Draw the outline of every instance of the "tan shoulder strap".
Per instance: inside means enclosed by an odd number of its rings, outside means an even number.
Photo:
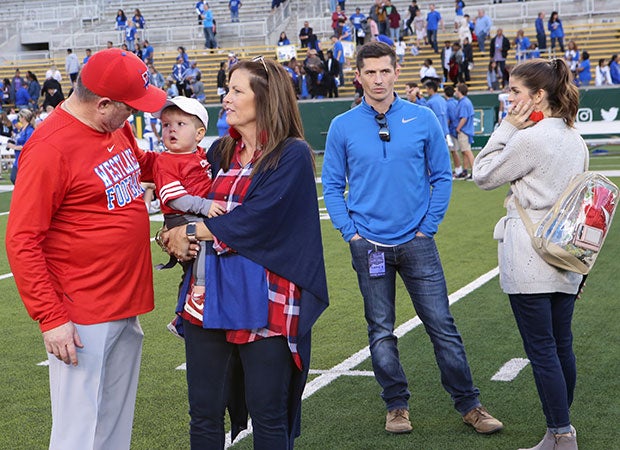
[[[517,197],[513,194],[515,204],[520,217],[525,226],[526,229],[531,238],[534,236],[536,225],[532,221],[520,203]]]

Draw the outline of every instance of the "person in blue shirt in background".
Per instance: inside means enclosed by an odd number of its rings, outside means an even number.
[[[485,13],[483,9],[478,9],[478,15],[475,21],[474,31],[477,37],[479,49],[480,52],[485,52],[485,42],[490,33],[492,25],[492,20]]]
[[[26,83],[22,83],[19,87],[15,92],[15,107],[18,109],[30,107],[29,106],[31,102],[31,98],[28,91]]]
[[[198,20],[198,25],[202,25],[203,23],[203,17],[205,10],[204,6],[206,2],[203,0],[201,0],[196,3],[195,8],[195,12],[197,16]]]
[[[474,132],[474,108],[472,102],[467,96],[468,90],[468,86],[463,83],[458,83],[455,95],[458,100],[457,111],[457,116],[459,121],[456,126],[457,138],[460,150],[463,156],[463,170],[462,175],[458,177],[468,180],[472,180],[472,175],[471,171],[473,166],[474,158],[471,146],[473,142]]]
[[[620,66],[618,62],[618,56],[617,54],[613,54],[610,59],[609,65],[609,69],[611,80],[614,85],[619,84],[620,84]]]
[[[239,10],[243,3],[239,0],[229,0],[229,8],[231,16],[231,22],[239,22]]]
[[[452,174],[453,178],[461,178],[463,171],[461,160],[459,153],[458,138],[458,134],[456,130],[459,120],[457,111],[458,107],[458,101],[454,98],[455,88],[452,86],[444,86],[444,92],[446,99],[446,103],[448,122],[448,127],[450,138],[452,142],[452,146],[448,146],[452,157],[454,170]]]
[[[135,41],[137,30],[136,24],[132,21],[125,29],[125,43],[129,49],[134,49],[135,45]]]
[[[26,77],[28,88],[28,92],[31,99],[31,108],[35,111],[37,111],[39,107],[38,104],[41,93],[41,87],[39,83],[36,75],[31,71],[27,71]]]
[[[85,51],[86,56],[83,59],[83,65],[86,64],[92,55],[92,50],[89,48],[88,47]]]
[[[357,7],[354,14],[349,17],[350,22],[352,23],[354,28],[356,45],[360,46],[364,44],[365,34],[364,30],[363,25],[366,20],[366,16],[361,12],[359,7]]]
[[[138,8],[136,8],[132,20],[132,22],[136,24],[136,27],[140,29],[144,29],[145,27],[145,20],[143,16]]]
[[[591,71],[591,67],[589,57],[590,57],[588,52],[584,50],[581,53],[581,60],[577,68],[577,77],[575,80],[577,86],[588,86],[590,83],[592,78]]]
[[[405,93],[407,100],[418,105],[423,106],[427,106],[427,101],[422,95],[419,87],[416,82],[407,82],[405,85]]]
[[[333,35],[331,38],[333,46],[332,51],[335,59],[339,62],[340,66],[338,80],[339,78],[339,85],[342,86],[344,85],[344,75],[343,70],[345,63],[344,49],[340,40],[337,35]]]
[[[13,184],[15,184],[18,172],[18,165],[19,157],[24,146],[31,136],[34,131],[35,119],[36,117],[34,112],[30,109],[24,108],[19,111],[18,118],[19,132],[16,134],[14,142],[10,141],[6,144],[6,149],[13,149],[15,159],[11,170],[10,179]]]
[[[564,40],[564,33],[562,23],[558,15],[558,11],[553,11],[548,22],[548,29],[550,32],[551,50],[554,51],[556,44],[556,40],[559,45],[562,53],[565,53],[563,38]]]
[[[524,29],[518,29],[517,34],[515,41],[514,40],[516,55],[517,62],[521,62],[528,59],[528,55],[530,47],[530,42],[529,38],[524,35]]]
[[[152,47],[147,39],[144,39],[142,47],[143,47],[142,56],[143,61],[148,65],[153,63],[154,48]]]
[[[115,19],[115,29],[120,31],[124,31],[127,25],[127,18],[123,10],[119,9],[117,12],[117,15]]]
[[[202,18],[203,30],[205,38],[205,48],[209,48],[212,49],[217,48],[217,42],[215,38],[214,29],[214,21],[213,14],[209,7],[208,3],[203,3],[203,7],[204,9],[202,14],[200,17]]]
[[[541,51],[546,50],[546,34],[544,24],[545,12],[539,12],[537,18],[535,22],[536,36],[538,45],[538,49]]]
[[[474,385],[462,340],[450,311],[445,279],[434,236],[449,204],[452,182],[449,158],[444,133],[432,110],[404,101],[395,93],[394,86],[400,71],[394,49],[376,40],[358,49],[356,60],[356,77],[362,84],[364,95],[360,104],[333,119],[327,135],[322,177],[324,200],[332,222],[349,246],[363,299],[373,371],[383,391],[381,395],[387,411],[385,430],[395,434],[411,432],[408,382],[400,361],[394,328],[395,322],[395,284],[397,272],[404,282],[416,311],[432,341],[444,388],[450,393],[456,410],[460,413],[464,422],[474,427],[477,432],[488,434],[501,430],[504,426],[483,408],[479,400],[479,391]]]
[[[449,149],[454,146],[450,136],[448,122],[447,102],[445,98],[438,93],[438,84],[434,81],[427,81],[425,84],[427,95],[426,105],[434,112],[440,124]]]
[[[437,34],[440,24],[443,32],[444,26],[443,20],[439,12],[435,10],[435,4],[429,4],[430,11],[427,15],[427,36],[429,43],[433,48],[435,53],[439,53],[437,39]]]

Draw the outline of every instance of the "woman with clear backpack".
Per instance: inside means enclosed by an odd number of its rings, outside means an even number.
[[[508,296],[527,356],[531,362],[533,373],[546,421],[547,430],[541,442],[530,450],[577,450],[576,432],[571,424],[569,411],[573,398],[576,380],[576,367],[571,326],[574,306],[582,281],[583,275],[557,268],[545,262],[533,248],[530,237],[517,210],[517,201],[535,224],[551,209],[573,177],[587,169],[588,150],[578,131],[573,127],[578,108],[579,95],[568,66],[562,59],[533,59],[515,67],[511,73],[509,100],[512,104],[508,114],[490,138],[487,144],[475,159],[472,178],[482,189],[491,190],[508,183],[511,187],[506,200],[507,215],[495,227],[494,238],[498,240],[498,253],[501,287]]]

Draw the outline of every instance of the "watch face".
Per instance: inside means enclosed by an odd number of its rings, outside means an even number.
[[[196,224],[194,223],[188,223],[186,229],[186,235],[191,236],[195,236],[196,232]]]

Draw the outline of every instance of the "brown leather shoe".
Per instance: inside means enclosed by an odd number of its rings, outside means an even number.
[[[385,428],[388,432],[396,434],[409,433],[413,430],[409,418],[409,411],[403,408],[401,409],[395,409],[387,412],[386,420],[386,424]]]
[[[491,434],[503,429],[503,424],[488,413],[488,412],[483,406],[478,406],[463,416],[463,421],[474,428],[478,433],[485,434]]]

